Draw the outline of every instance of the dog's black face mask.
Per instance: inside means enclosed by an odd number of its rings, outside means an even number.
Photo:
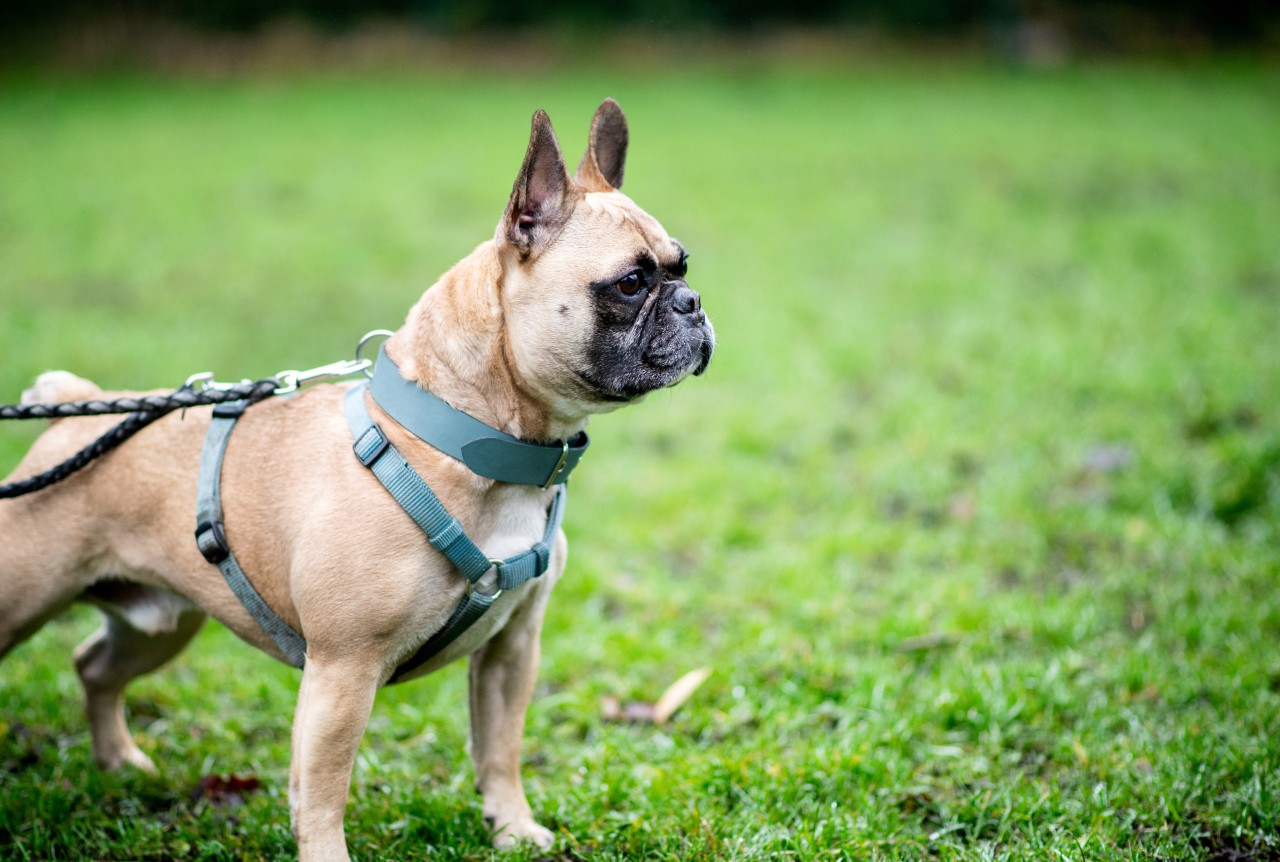
[[[715,346],[714,330],[701,306],[700,296],[685,281],[687,257],[681,248],[678,258],[663,265],[647,250],[638,254],[633,268],[613,278],[591,284],[589,291],[595,306],[595,332],[588,351],[587,366],[579,374],[604,401],[628,401],[677,382],[690,373],[697,375],[706,370]]]

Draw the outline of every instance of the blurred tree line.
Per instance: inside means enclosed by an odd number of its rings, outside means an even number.
[[[1106,33],[1131,28],[1168,29],[1219,44],[1255,44],[1273,39],[1280,24],[1280,3],[1275,0],[782,0],[543,0],[533,3],[513,3],[497,0],[196,0],[8,0],[2,26],[18,29],[49,28],[90,17],[155,18],[216,31],[247,31],[282,18],[304,19],[322,27],[343,28],[371,18],[390,19],[448,34],[541,27],[613,28],[638,27],[651,31],[667,28],[738,31],[785,25],[816,26],[869,26],[897,32],[950,35],[1014,28],[1024,23],[1045,21],[1106,39]]]

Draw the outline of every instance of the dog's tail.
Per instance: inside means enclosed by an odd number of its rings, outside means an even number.
[[[66,371],[56,370],[40,374],[29,389],[22,391],[21,404],[32,404],[87,400],[101,397],[104,393],[97,384]]]

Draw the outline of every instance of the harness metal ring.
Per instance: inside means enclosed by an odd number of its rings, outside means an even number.
[[[503,590],[495,588],[493,592],[485,592],[479,588],[479,578],[477,582],[467,582],[467,596],[469,597],[474,593],[494,600],[502,594]],[[506,561],[490,558],[489,562],[494,570]]]
[[[214,376],[213,372],[199,372],[189,376],[183,385],[183,388],[191,389],[197,392],[202,391],[207,388],[214,382]]]
[[[365,334],[358,342],[355,353],[355,358],[357,362],[363,361],[362,354],[364,347],[370,340],[381,337],[388,338],[394,335],[394,332],[384,329],[375,329]],[[365,368],[363,372],[367,378],[373,378],[372,361],[369,368]]]
[[[300,388],[301,380],[301,372],[294,370],[288,370],[277,373],[275,376],[281,385],[274,390],[273,394],[278,396],[289,394],[296,391]]]

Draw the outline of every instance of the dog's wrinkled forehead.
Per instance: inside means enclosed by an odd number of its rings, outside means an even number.
[[[678,262],[684,256],[684,249],[677,241],[671,238],[656,219],[619,191],[605,192],[589,192],[584,195],[567,232],[569,243],[579,242],[589,246],[599,237],[608,235],[611,254],[597,259],[600,264],[618,264],[614,257],[621,255],[629,265],[634,265],[636,256],[648,253],[659,266],[669,266]],[[620,236],[631,236],[632,243],[618,243]]]

